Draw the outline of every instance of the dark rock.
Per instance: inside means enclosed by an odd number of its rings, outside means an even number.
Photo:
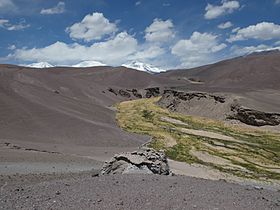
[[[114,89],[110,88],[108,88],[108,91],[116,95],[117,96],[118,95],[116,91]]]
[[[100,175],[113,174],[133,174],[137,173],[148,174],[171,175],[171,170],[170,172],[169,167],[166,155],[162,152],[158,152],[153,149],[147,148],[143,148],[136,151],[128,153],[123,153],[115,155],[110,161],[104,164],[100,172]]]
[[[146,89],[146,93],[145,97],[148,98],[160,96],[160,91],[159,87],[156,87],[152,88],[146,88],[145,91]]]
[[[108,88],[108,91],[116,95],[116,96],[119,95],[126,98],[132,98],[130,97],[141,98],[147,98],[156,97],[161,95],[160,88],[158,87],[153,87],[151,88],[142,89],[138,89],[132,88],[134,89],[128,89],[124,90],[122,89],[118,89]]]
[[[138,94],[138,90],[136,89],[132,89],[132,94],[137,98],[142,98],[142,96],[139,92]]]
[[[275,126],[280,124],[280,114],[278,113],[268,113],[251,109],[247,108],[237,105],[232,105],[231,109],[233,113],[227,118],[231,119],[235,119],[240,121],[246,124],[256,126],[264,126],[266,125]]]
[[[118,91],[119,95],[121,95],[123,97],[130,98],[131,97],[130,93],[129,93],[126,91],[121,89]]]

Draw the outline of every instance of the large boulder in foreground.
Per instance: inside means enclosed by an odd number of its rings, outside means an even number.
[[[142,148],[138,150],[133,152],[131,152],[118,154],[113,157],[110,161],[105,163],[100,171],[100,175],[117,174],[136,174],[140,173],[147,174],[172,175],[168,164],[166,155],[162,152],[158,152],[153,149],[149,148]]]

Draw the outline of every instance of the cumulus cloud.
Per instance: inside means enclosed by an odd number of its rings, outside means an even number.
[[[93,40],[98,40],[91,44],[79,43],[75,42],[71,44],[68,44],[64,42],[56,42],[48,46],[37,48],[26,48],[16,49],[16,46],[10,46],[12,53],[6,58],[16,60],[23,62],[40,62],[42,61],[49,62],[56,65],[70,65],[85,60],[96,60],[114,66],[120,65],[129,61],[136,60],[144,62],[149,62],[156,63],[161,57],[167,53],[166,49],[154,42],[146,42],[139,44],[137,40],[131,35],[126,32],[123,32],[116,34],[117,28],[115,24],[110,22],[100,13],[93,13],[92,15],[88,15],[79,23],[77,23],[66,29],[70,36],[75,39]],[[149,29],[152,33],[156,33],[159,31],[164,31],[174,26],[170,20],[163,21],[155,19],[152,25]],[[106,39],[102,39],[105,35],[109,35]],[[160,39],[152,39],[152,40],[160,41]],[[168,34],[165,38],[172,36]],[[3,20],[4,25],[7,21]]]
[[[190,38],[188,39],[178,41],[172,48],[172,53],[180,58],[182,65],[180,66],[185,67],[193,67],[209,63],[210,62],[214,61],[214,59],[213,55],[217,52],[218,52],[227,47],[227,45],[223,43],[219,43],[217,35],[206,33],[194,32]]]
[[[228,22],[222,23],[218,25],[218,28],[223,29],[231,28],[233,25],[229,20]]]
[[[117,65],[122,64],[129,55],[131,55],[137,51],[137,40],[133,37],[125,32],[121,32],[111,39],[106,41],[102,42],[95,43],[90,46],[81,45],[77,43],[71,44],[67,44],[63,42],[57,42],[51,45],[42,48],[22,49],[18,49],[8,57],[13,58],[23,61],[28,61],[37,62],[44,61],[49,62],[55,64],[70,64],[78,62],[84,60],[97,60],[110,65]]]
[[[103,38],[105,35],[109,35],[117,31],[117,27],[115,23],[110,23],[108,19],[106,19],[102,13],[94,13],[92,14],[86,15],[81,22],[76,23],[66,29],[66,32],[69,33],[70,37],[75,40],[76,39],[81,39],[85,41],[99,40]]]
[[[63,2],[58,2],[58,4],[54,7],[46,9],[42,9],[40,13],[41,14],[46,15],[61,14],[65,12],[65,3]]]
[[[221,5],[217,6],[210,4],[207,5],[205,9],[206,12],[204,16],[206,20],[207,19],[214,19],[218,17],[223,15],[232,13],[235,10],[241,7],[238,1],[234,1],[222,0]]]
[[[255,25],[252,25],[245,28],[240,29],[236,31],[236,34],[230,36],[230,38],[226,41],[232,42],[236,41],[252,39],[267,40],[276,39],[280,38],[280,25],[268,22],[262,22]]]
[[[6,13],[11,11],[15,11],[16,9],[16,5],[14,4],[12,0],[0,0],[0,12],[2,13]]]
[[[158,46],[139,46],[138,51],[128,57],[127,60],[131,61],[135,60],[143,62],[149,61],[165,53],[165,50],[162,48]]]
[[[24,19],[19,22],[18,24],[14,24],[10,23],[10,21],[6,19],[0,19],[0,28],[3,28],[10,31],[15,31],[22,30],[26,28],[30,27],[30,24],[26,24],[26,21]]]
[[[145,29],[145,37],[146,41],[153,42],[165,42],[169,40],[175,36],[173,29],[174,26],[173,25],[172,21],[169,19],[165,21],[155,18],[157,19],[154,19],[152,24]]]

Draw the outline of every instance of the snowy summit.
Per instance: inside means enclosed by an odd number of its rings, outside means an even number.
[[[126,64],[121,65],[124,67],[133,69],[146,72],[154,74],[155,73],[165,72],[166,70],[156,67],[152,65],[136,61],[133,61],[133,62]]]
[[[39,62],[37,63],[33,63],[26,65],[25,66],[33,68],[50,68],[55,67],[47,62]]]
[[[107,66],[106,64],[96,61],[83,61],[77,64],[71,66],[73,67],[77,67],[81,68],[88,67],[103,66]]]

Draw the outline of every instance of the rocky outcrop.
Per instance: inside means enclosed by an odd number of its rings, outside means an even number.
[[[240,121],[246,124],[256,126],[264,126],[266,125],[275,126],[280,124],[280,114],[278,113],[268,113],[251,109],[243,107],[239,105],[232,105],[231,110],[232,110],[232,114],[227,118],[231,119],[235,119]]]
[[[142,96],[139,92],[138,94],[138,90],[136,89],[132,89],[131,91],[134,97],[135,96],[137,98],[142,98]]]
[[[126,98],[138,99],[143,98],[147,98],[156,97],[161,95],[161,92],[159,87],[151,87],[153,88],[140,89],[138,90],[134,88],[135,89],[118,89],[108,88],[107,90],[111,93],[117,96],[120,96]]]
[[[127,91],[120,89],[118,92],[120,96],[124,97],[129,98],[131,97],[130,93],[127,92]]]
[[[147,99],[148,98],[160,96],[160,91],[159,87],[154,87],[156,88],[149,88],[145,89],[146,93],[145,95]]]
[[[204,98],[213,99],[214,99],[215,102],[224,103],[225,103],[225,97],[217,95],[201,92],[187,92],[172,90],[165,90],[163,96],[168,98],[168,97],[172,96],[175,98],[177,98],[184,101],[189,101],[193,99],[195,99],[199,100]]]
[[[162,152],[158,152],[153,149],[149,148],[142,148],[136,151],[128,153],[123,153],[115,155],[110,161],[105,163],[100,171],[100,175],[119,174],[136,174],[134,173],[148,174],[171,175],[171,172],[168,164],[166,155]]]

